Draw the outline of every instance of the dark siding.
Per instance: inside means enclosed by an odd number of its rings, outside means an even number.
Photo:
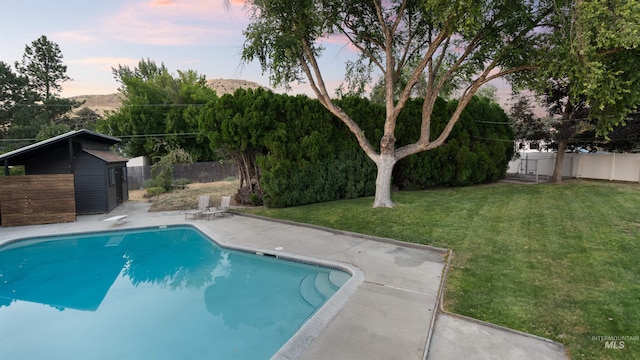
[[[116,186],[109,186],[108,177],[108,167],[125,167],[126,163],[114,163],[108,164],[104,161],[82,151],[82,149],[109,151],[110,147],[108,143],[95,142],[80,138],[74,138],[72,142],[73,146],[73,162],[70,168],[69,153],[69,142],[65,140],[53,146],[50,150],[40,153],[24,162],[26,174],[31,175],[54,174],[74,174],[75,204],[77,214],[85,214],[108,213],[118,205]],[[128,182],[122,182],[123,201],[128,200]]]
[[[78,214],[84,214],[105,213],[109,211],[107,196],[107,168],[105,162],[90,155],[85,153],[79,153],[75,165],[75,181],[76,203],[76,209]]]
[[[110,150],[110,146],[108,144],[96,142],[92,142],[84,139],[81,140],[83,150],[84,149],[90,149],[95,150],[108,151]]]
[[[25,161],[25,171],[27,175],[56,174],[65,174],[70,173],[69,164],[69,152],[67,143],[65,142],[59,146],[39,156],[31,158],[27,161]]]

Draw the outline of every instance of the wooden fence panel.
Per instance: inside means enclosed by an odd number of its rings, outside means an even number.
[[[74,183],[74,176],[70,174],[53,175],[0,176],[0,220],[2,226],[15,226],[41,224],[69,222],[75,221],[76,217]]]

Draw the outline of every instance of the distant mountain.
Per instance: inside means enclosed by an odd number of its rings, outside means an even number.
[[[92,110],[101,115],[104,115],[105,111],[110,110],[114,110],[118,109],[121,105],[122,100],[123,96],[119,93],[113,93],[115,94],[101,95],[83,95],[71,97],[72,100],[80,101],[84,101],[84,104],[80,108],[86,107]]]
[[[71,99],[85,102],[81,107],[86,107],[103,116],[106,110],[117,110],[121,105],[123,96],[119,93],[113,93],[115,94],[101,95],[83,95],[71,97]],[[207,85],[211,88],[216,91],[217,95],[221,96],[225,94],[231,94],[239,88],[250,89],[265,88],[265,87],[250,81],[235,79],[213,79],[211,80],[207,80]]]
[[[238,88],[248,89],[267,88],[254,82],[244,80],[226,79],[213,79],[211,80],[207,80],[207,85],[214,90],[215,90],[217,95],[221,96],[225,94],[233,94]]]

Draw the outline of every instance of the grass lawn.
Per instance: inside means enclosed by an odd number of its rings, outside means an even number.
[[[251,213],[406,241],[453,249],[455,253],[446,288],[445,308],[450,311],[559,341],[567,346],[573,359],[640,359],[640,340],[626,341],[624,349],[606,349],[604,341],[593,340],[591,336],[640,336],[640,185],[578,180],[572,180],[560,185],[541,184],[535,185],[502,184],[412,192],[399,192],[392,195],[395,209],[372,209],[373,198],[364,198],[283,209],[248,209]]]

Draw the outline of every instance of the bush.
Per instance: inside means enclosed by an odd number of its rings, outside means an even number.
[[[360,148],[344,124],[328,112],[318,101],[299,96],[289,98],[285,106],[286,111],[280,119],[281,124],[265,137],[266,155],[258,158],[258,163],[262,171],[261,187],[265,193],[263,200],[267,207],[285,207],[372,195],[375,189],[375,166]],[[371,126],[371,119],[383,119],[381,112],[385,109],[364,99],[349,98],[341,101],[341,105],[358,115],[356,121],[362,122],[362,126],[366,134],[376,135],[376,126]]]
[[[162,187],[151,187],[147,188],[144,196],[145,198],[149,198],[165,193],[165,189]]]
[[[9,175],[12,176],[21,175],[25,175],[25,169],[23,165],[18,165],[20,166],[13,166],[9,167]],[[0,169],[0,176],[5,176],[5,174],[4,169]]]
[[[191,182],[189,179],[185,178],[174,179],[173,184],[175,186],[185,186],[191,183]]]
[[[149,179],[145,181],[144,181],[141,188],[146,189],[154,187],[161,187],[161,185],[154,179]]]
[[[163,187],[168,192],[172,190],[174,182],[173,179],[173,165],[179,163],[192,163],[192,157],[185,150],[178,148],[172,148],[167,145],[168,153],[160,158],[156,163],[152,165],[151,174],[157,185]]]
[[[498,105],[484,98],[474,98],[463,112],[444,145],[432,150],[409,156],[396,164],[393,174],[393,184],[404,190],[418,190],[436,186],[463,186],[491,182],[504,177],[513,152],[513,134],[509,125],[509,118]],[[408,113],[401,113],[399,120],[404,126],[398,126],[397,145],[401,146],[415,140],[415,134],[404,130],[417,129],[419,118],[415,115],[407,116],[417,104],[417,100],[413,100],[406,104]],[[456,101],[446,102],[438,99],[432,115],[432,132],[439,133],[443,128],[457,105]]]
[[[172,165],[167,158],[162,158],[161,160],[152,165],[151,172],[152,177],[156,184],[161,187],[165,189],[165,191],[170,191],[172,188],[172,180],[173,170]]]

